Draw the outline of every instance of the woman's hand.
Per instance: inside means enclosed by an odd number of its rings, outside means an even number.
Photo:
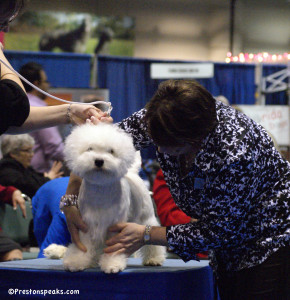
[[[86,252],[87,250],[85,246],[81,243],[79,235],[79,230],[84,231],[82,232],[87,232],[88,228],[87,226],[82,219],[79,211],[77,207],[75,206],[68,206],[63,209],[66,218],[67,224],[68,229],[71,235],[72,242],[82,251]]]
[[[62,171],[60,171],[63,165],[62,162],[58,161],[54,161],[52,167],[49,172],[45,173],[44,172],[44,176],[50,178],[51,180],[57,178],[61,177],[62,176],[64,172]]]
[[[79,125],[84,123],[88,120],[93,120],[95,125],[99,122],[107,122],[111,123],[113,120],[107,113],[97,108],[92,105],[72,104],[70,108],[69,116],[71,123]]]
[[[22,194],[20,190],[15,190],[12,195],[12,205],[14,210],[18,209],[17,208],[17,206],[18,204],[22,212],[23,217],[26,218],[26,209],[25,200],[22,196]]]
[[[145,226],[134,223],[119,223],[110,227],[109,228],[109,232],[114,233],[112,232],[118,233],[106,241],[107,248],[103,249],[105,253],[124,254],[129,256],[139,249],[144,245],[144,238]]]

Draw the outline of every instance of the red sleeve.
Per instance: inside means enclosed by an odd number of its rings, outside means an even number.
[[[11,201],[13,192],[17,190],[15,187],[11,186],[9,186],[5,187],[0,185],[0,201],[4,203],[11,204]]]
[[[190,222],[191,218],[179,209],[175,204],[165,180],[161,169],[157,172],[155,180],[153,184],[153,198],[155,202],[157,210],[158,215],[162,226],[167,226],[181,224],[185,224]]]

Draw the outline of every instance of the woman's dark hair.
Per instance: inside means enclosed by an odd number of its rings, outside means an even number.
[[[19,73],[25,78],[32,83],[33,83],[36,81],[40,81],[41,79],[41,77],[40,72],[43,71],[43,66],[37,63],[33,62],[28,62],[20,68]],[[33,88],[24,81],[22,81],[24,87],[27,93],[33,90]]]
[[[25,0],[1,0],[0,3],[0,16],[3,17],[1,16],[7,17],[9,23],[14,20],[17,16],[23,9],[25,6],[27,1]]]
[[[156,144],[162,146],[178,146],[185,142],[192,143],[198,143],[216,126],[216,113],[215,100],[211,94],[202,86],[194,80],[168,80],[160,84],[157,91],[150,101],[146,105],[147,111],[145,115],[145,121],[148,127],[148,133]]]

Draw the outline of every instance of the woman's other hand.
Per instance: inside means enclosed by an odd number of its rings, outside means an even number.
[[[50,178],[51,180],[57,178],[61,177],[62,176],[64,172],[62,171],[61,170],[62,166],[63,166],[62,162],[58,161],[54,161],[52,167],[49,172],[45,173],[44,172],[44,176]]]
[[[144,245],[144,238],[145,226],[134,223],[119,223],[110,227],[109,228],[109,233],[118,233],[106,241],[107,248],[103,249],[105,253],[121,254],[125,254],[129,256],[139,249]]]
[[[14,210],[18,209],[17,208],[17,204],[19,206],[22,212],[23,217],[26,218],[26,209],[25,200],[22,196],[22,194],[20,190],[15,190],[12,195],[12,205]]]

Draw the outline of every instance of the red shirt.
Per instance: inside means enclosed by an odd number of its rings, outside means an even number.
[[[162,226],[168,226],[180,224],[185,224],[190,222],[191,218],[188,216],[176,206],[165,180],[161,169],[156,173],[156,178],[153,184],[153,196],[156,206],[157,212],[160,222]]]
[[[12,196],[13,192],[17,190],[15,187],[11,186],[5,186],[7,187],[0,185],[0,202],[7,203],[7,204],[11,204]]]
[[[177,207],[173,199],[165,180],[161,168],[157,173],[153,185],[153,198],[155,202],[158,216],[162,226],[166,226],[189,223],[192,219]],[[208,255],[207,251],[202,253],[198,253],[197,255],[199,259],[208,259]]]

